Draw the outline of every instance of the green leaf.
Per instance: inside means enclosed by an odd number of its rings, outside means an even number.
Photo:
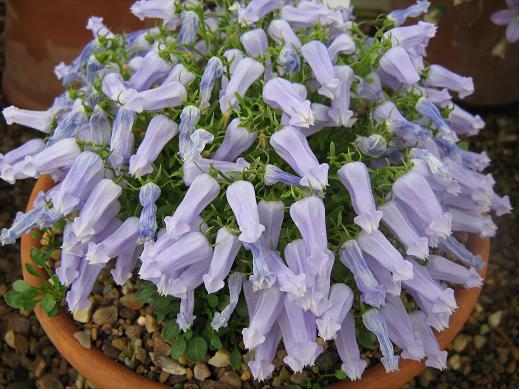
[[[230,363],[231,367],[235,370],[238,370],[241,366],[241,358],[242,360],[241,354],[238,348],[236,347],[231,351],[230,358]]]
[[[142,284],[137,293],[137,297],[141,302],[149,304],[152,298],[157,292],[155,287],[153,283],[149,282],[146,282]]]
[[[207,302],[210,308],[214,308],[218,305],[218,301],[219,301],[217,296],[213,294],[209,294],[207,297]]]
[[[204,358],[207,353],[208,348],[208,344],[206,340],[199,336],[195,336],[188,341],[188,346],[186,351],[186,355],[190,361],[195,362],[199,362]]]
[[[164,340],[165,340],[172,343],[175,337],[179,335],[181,330],[178,324],[175,320],[170,320],[166,325],[163,332],[163,336]]]
[[[31,309],[35,307],[36,301],[19,292],[15,291],[11,291],[5,294],[4,298],[7,304],[13,308],[18,309]]]
[[[30,292],[33,288],[33,287],[29,285],[26,281],[22,280],[18,280],[14,282],[12,287],[14,291],[18,292],[23,294],[24,293]]]
[[[30,256],[33,262],[44,269],[47,266],[45,261],[46,259],[46,254],[39,250],[40,249],[32,248],[30,252]]]
[[[48,293],[46,293],[40,302],[40,306],[44,312],[48,313],[52,311],[56,306],[56,301],[53,295]]]
[[[34,266],[29,263],[26,263],[25,266],[28,273],[40,279],[42,279],[41,275],[34,267]]]
[[[218,350],[222,348],[223,347],[222,343],[220,339],[217,335],[213,335],[210,339],[210,345],[213,350]]]
[[[172,344],[171,354],[172,358],[177,359],[185,353],[187,345],[186,340],[181,336],[177,336],[179,337],[175,338]]]
[[[56,316],[59,312],[59,305],[55,305],[55,307],[47,313],[49,317],[51,317]]]
[[[344,380],[348,377],[347,376],[345,372],[341,370],[337,370],[335,373],[335,377],[339,380]]]

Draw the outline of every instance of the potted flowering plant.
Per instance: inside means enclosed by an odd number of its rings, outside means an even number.
[[[301,386],[315,388],[349,378],[363,387],[398,387],[425,366],[445,368],[446,352],[442,351],[467,318],[477,298],[488,253],[488,240],[497,230],[488,212],[501,215],[510,211],[509,200],[494,193],[492,177],[481,172],[490,164],[487,155],[468,151],[460,139],[477,133],[485,123],[451,102],[451,91],[463,99],[474,91],[472,80],[425,61],[424,52],[437,27],[424,22],[400,28],[406,19],[424,13],[423,1],[380,18],[375,35],[369,36],[353,20],[352,8],[302,1],[254,0],[243,6],[224,0],[208,7],[193,1],[175,5],[173,1],[143,0],[130,7],[135,16],[162,19],[157,27],[121,35],[114,34],[96,17],[89,21],[94,37],[75,61],[56,70],[67,89],[47,111],[29,111],[10,106],[3,111],[6,122],[26,125],[46,134],[2,156],[1,177],[7,181],[39,176],[27,213],[19,213],[12,226],[1,231],[1,244],[13,243],[21,235],[26,281],[17,281],[5,298],[13,307],[36,308],[37,316],[56,346],[79,371],[101,388],[164,387],[108,359],[100,351],[79,345],[76,327],[66,310],[79,322],[100,322],[110,335],[122,335],[114,326],[126,324],[114,308],[124,301],[91,296],[100,276],[109,290],[134,291],[145,329],[169,347],[167,355],[149,355],[158,369],[191,380],[204,381],[215,378],[235,388],[250,380],[283,382],[302,375]],[[140,338],[119,357],[131,368],[142,342]],[[361,352],[359,344],[376,350],[381,363],[364,373],[370,356]],[[338,357],[322,371],[318,361],[325,351]],[[454,296],[453,284],[468,288]]]

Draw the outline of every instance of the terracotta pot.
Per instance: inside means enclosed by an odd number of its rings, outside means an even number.
[[[453,5],[453,0],[435,0],[432,5],[441,7],[444,12],[439,21],[437,35],[431,40],[427,50],[429,62],[440,64],[458,73],[474,77],[475,93],[462,101],[471,105],[478,106],[502,106],[519,101],[519,44],[508,45],[504,59],[492,55],[492,50],[504,34],[506,27],[494,25],[489,18],[494,12],[507,7],[504,0],[465,2],[457,6]],[[402,8],[416,2],[414,0],[391,0],[392,8]]]
[[[129,8],[134,0],[48,0],[43,3],[41,0],[6,0],[5,51],[6,63],[3,76],[3,88],[6,98],[13,104],[24,108],[39,109],[46,109],[57,95],[63,91],[63,87],[53,73],[54,66],[63,60],[66,64],[75,58],[92,38],[91,32],[85,29],[88,17],[93,15],[104,17],[104,21],[113,32],[133,31],[145,27],[144,23],[129,12]]]
[[[56,317],[50,318],[37,306],[34,311],[40,323],[53,344],[68,362],[99,389],[166,389],[167,386],[151,381],[139,375],[108,358],[98,349],[86,349],[73,337],[73,333],[79,330],[71,317],[62,310]],[[367,370],[360,381],[352,382],[345,382],[334,384],[329,388],[338,389],[395,389],[407,382],[425,368],[424,363],[408,360],[400,360],[399,370],[389,374],[385,373],[383,366],[379,364]],[[461,288],[456,291],[456,300],[459,307],[451,317],[449,328],[436,336],[443,350],[449,346],[454,337],[458,334],[469,317],[481,291],[480,288],[465,289]],[[41,281],[27,272],[25,268],[25,263],[30,262],[30,248],[39,247],[39,241],[33,238],[31,234],[27,234],[22,237],[21,244],[21,254],[24,279],[32,285],[38,285]],[[482,239],[478,236],[471,236],[467,247],[475,254],[480,254],[487,263],[489,254],[489,239]],[[27,209],[30,209],[37,194],[41,190],[48,190],[53,184],[49,177],[45,176],[38,180],[32,192]],[[480,275],[485,276],[486,269]]]

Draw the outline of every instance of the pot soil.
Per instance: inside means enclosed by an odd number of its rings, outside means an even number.
[[[104,355],[102,351],[94,348],[88,349],[83,347],[78,341],[73,334],[79,331],[78,326],[66,312],[62,311],[56,316],[51,318],[36,305],[35,310],[37,318],[51,341],[66,360],[77,370],[99,389],[164,389],[168,387],[148,379],[132,371]],[[372,367],[365,372],[361,380],[353,382],[349,381],[337,383],[327,388],[334,389],[397,389],[425,369],[425,363],[408,360],[400,360],[399,371],[387,374],[381,364]],[[456,291],[456,300],[459,307],[451,317],[449,329],[437,334],[438,341],[442,349],[446,348],[461,330],[468,319],[478,299],[481,288],[464,289],[459,287]],[[40,247],[40,242],[29,233],[23,236],[21,242],[21,254],[23,274],[25,280],[30,284],[36,286],[41,282],[38,278],[31,275],[26,271],[25,264],[31,262],[30,255],[31,248]],[[483,239],[478,236],[470,235],[467,246],[472,253],[481,255],[485,262],[488,262],[490,242],[488,238]],[[53,183],[49,176],[43,176],[35,184],[26,210],[30,210],[38,191],[51,189]],[[486,267],[480,275],[484,276],[486,272]]]

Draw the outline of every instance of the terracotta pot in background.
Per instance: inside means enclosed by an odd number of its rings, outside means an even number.
[[[433,0],[433,6],[439,6],[445,11],[439,20],[437,36],[431,40],[427,50],[429,62],[440,64],[454,71],[474,78],[475,86],[475,93],[462,101],[471,105],[478,106],[502,106],[519,101],[519,43],[508,45],[504,59],[492,55],[492,50],[496,44],[504,36],[505,26],[498,26],[491,23],[490,16],[496,11],[506,8],[505,0],[486,0],[470,2],[465,2],[457,6],[453,6],[454,0]],[[391,0],[392,8],[402,8],[416,2],[414,0]]]
[[[5,51],[6,63],[3,76],[3,90],[8,101],[17,106],[34,109],[46,109],[64,89],[53,73],[54,66],[63,60],[66,64],[75,58],[92,38],[91,32],[85,29],[88,17],[93,15],[103,17],[106,24],[113,32],[133,31],[145,27],[144,23],[130,13],[129,8],[134,0],[6,0],[5,32]]]
[[[37,306],[34,311],[40,323],[53,344],[67,361],[99,389],[166,389],[167,386],[149,380],[143,376],[137,374],[104,355],[99,349],[85,349],[72,335],[79,330],[72,318],[62,311],[55,317],[50,318]],[[360,381],[336,383],[328,388],[333,389],[396,389],[411,379],[425,368],[424,363],[410,360],[400,360],[399,370],[389,374],[385,373],[383,366],[379,364],[368,369]],[[448,347],[456,335],[460,332],[471,313],[481,292],[480,288],[465,289],[460,287],[456,292],[456,300],[459,307],[451,317],[449,328],[437,335],[438,340],[442,349]],[[30,262],[30,250],[34,247],[39,247],[39,242],[30,233],[23,236],[21,242],[21,256],[24,279],[32,285],[39,285],[42,281],[26,272],[25,263]],[[486,263],[488,262],[489,250],[489,238],[483,239],[474,235],[469,238],[468,247],[474,254],[480,254]],[[40,190],[48,190],[53,185],[52,181],[47,175],[38,180],[32,192],[28,206],[28,211],[32,206],[33,202]],[[485,276],[486,269],[480,275]]]

